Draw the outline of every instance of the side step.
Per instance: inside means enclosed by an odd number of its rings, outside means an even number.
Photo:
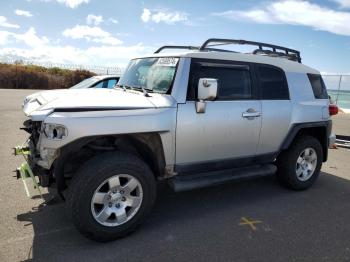
[[[177,192],[189,190],[222,184],[227,182],[232,181],[244,180],[258,177],[265,176],[273,175],[277,169],[275,165],[271,164],[265,165],[259,165],[247,167],[228,169],[217,171],[205,173],[191,174],[182,174],[174,177],[169,180],[169,183],[173,190]]]

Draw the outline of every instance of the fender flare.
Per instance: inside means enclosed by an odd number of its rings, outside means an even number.
[[[66,162],[69,162],[70,158],[73,154],[77,153],[86,145],[95,140],[99,138],[105,137],[105,135],[100,135],[102,136],[97,136],[83,137],[68,144],[64,146],[60,149],[60,153],[58,157],[53,164],[53,174],[55,178],[58,193],[61,192],[67,188],[67,185],[65,181],[64,173],[64,169]],[[158,143],[154,142],[158,142],[150,139],[158,146],[153,147],[154,151],[152,155],[152,161],[154,161],[156,170],[154,170],[157,175],[161,174],[161,173],[165,167],[165,161],[162,142],[160,137]],[[155,133],[144,133],[144,135],[151,135],[151,138],[153,139]],[[140,136],[143,134],[127,134],[133,136]],[[120,135],[111,135],[116,138]],[[147,144],[141,146],[144,148],[147,147]],[[156,154],[156,156],[153,155]]]
[[[282,151],[288,149],[299,132],[304,129],[321,127],[319,128],[325,128],[326,132],[325,133],[325,137],[323,137],[323,138],[326,143],[321,144],[323,149],[324,156],[323,157],[323,162],[325,162],[326,161],[328,157],[328,153],[329,137],[331,133],[332,125],[332,120],[329,120],[325,121],[313,122],[301,123],[297,123],[292,125],[286,137],[282,143],[279,151]]]

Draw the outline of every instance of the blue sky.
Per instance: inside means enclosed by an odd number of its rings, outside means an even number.
[[[184,44],[199,45],[209,37],[234,38],[266,42],[290,47],[301,51],[303,62],[324,72],[333,73],[350,73],[350,0],[334,0],[312,1],[293,0],[257,1],[250,0],[240,1],[182,1],[164,1],[74,0],[1,0],[0,7],[0,59],[19,58],[44,62],[67,63],[108,66],[124,66],[131,57],[154,51],[163,44]]]

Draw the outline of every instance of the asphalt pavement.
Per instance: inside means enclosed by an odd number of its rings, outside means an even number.
[[[280,186],[274,177],[269,177],[180,193],[175,193],[163,185],[159,187],[158,197],[153,212],[143,225],[133,234],[123,239],[108,243],[101,244],[86,239],[77,232],[66,214],[64,203],[41,207],[41,198],[27,199],[21,181],[15,179],[12,172],[23,160],[19,157],[13,157],[11,147],[22,143],[26,138],[25,132],[18,129],[25,118],[20,107],[23,97],[35,91],[27,90],[0,90],[0,250],[0,261],[163,261],[336,261],[350,261],[350,150],[342,148],[330,150],[329,161],[323,165],[322,172],[317,182],[311,189],[301,192],[294,192]],[[334,130],[342,135],[350,135],[350,115],[339,115],[334,118]]]

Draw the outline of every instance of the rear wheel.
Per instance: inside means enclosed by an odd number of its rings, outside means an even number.
[[[124,236],[132,232],[142,222],[153,206],[156,194],[156,183],[152,172],[146,164],[136,156],[118,152],[102,154],[88,161],[78,172],[74,177],[72,183],[69,188],[70,192],[68,202],[73,221],[79,231],[84,235],[91,239],[98,241],[110,241]]]
[[[278,178],[281,183],[289,188],[296,190],[303,190],[309,188],[315,181],[319,175],[322,164],[323,157],[323,153],[321,145],[319,141],[315,138],[311,136],[304,136],[297,139],[289,149],[281,154],[278,159],[277,164],[278,169],[277,174]]]

